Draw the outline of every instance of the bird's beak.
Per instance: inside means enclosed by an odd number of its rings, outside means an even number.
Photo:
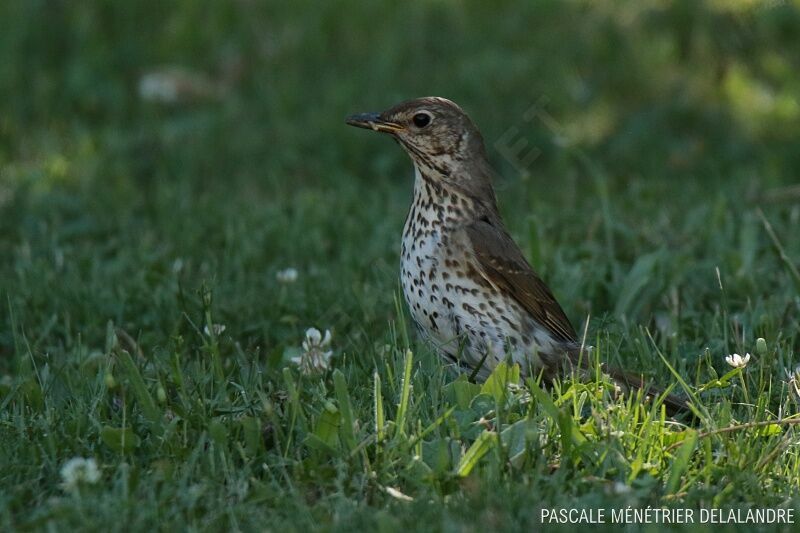
[[[399,124],[382,119],[379,113],[363,113],[352,115],[346,118],[346,123],[349,125],[362,128],[369,129],[380,132],[390,133],[394,133],[403,129],[403,127]]]

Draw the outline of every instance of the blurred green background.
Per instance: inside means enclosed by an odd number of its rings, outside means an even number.
[[[0,503],[7,526],[29,505],[42,506],[42,516],[75,516],[51,506],[59,465],[71,455],[97,455],[111,466],[117,458],[99,443],[97,424],[121,423],[112,407],[95,419],[89,389],[103,390],[102,370],[113,326],[124,329],[156,364],[148,384],[160,383],[172,357],[188,365],[203,361],[204,286],[213,291],[213,320],[227,327],[219,348],[227,361],[254,361],[264,372],[264,389],[280,388],[280,371],[309,326],[333,329],[337,365],[346,370],[354,387],[366,387],[392,336],[400,230],[411,198],[412,164],[389,139],[344,126],[346,114],[378,110],[412,97],[438,94],[458,102],[480,126],[495,169],[500,208],[512,233],[555,292],[576,326],[592,315],[590,335],[606,335],[617,348],[610,358],[667,380],[670,376],[641,343],[641,326],[650,329],[659,348],[686,376],[704,353],[714,365],[762,335],[780,349],[765,374],[782,376],[798,346],[800,226],[800,0],[497,1],[324,2],[68,1],[5,0],[0,7],[0,394],[42,389],[37,399],[0,398],[18,414],[4,419],[0,457],[5,486]],[[295,472],[323,495],[358,492],[299,464]],[[164,451],[148,443],[138,457],[149,477]],[[296,284],[279,284],[275,273],[290,266],[300,272]],[[226,523],[225,489],[210,512],[219,525]],[[209,419],[202,419],[186,431],[198,439]],[[514,142],[524,142],[518,158],[507,155]],[[770,239],[758,208],[775,231]],[[64,419],[57,430],[41,420]],[[102,505],[110,521],[118,508]]]
[[[772,278],[759,275],[753,244],[734,251],[714,233],[754,234],[751,207],[766,200],[771,211],[786,214],[785,240],[796,251],[798,189],[792,189],[799,171],[800,15],[796,1],[500,2],[238,2],[3,2],[0,8],[0,286],[22,323],[48,343],[80,330],[83,337],[103,338],[107,319],[158,339],[180,326],[182,301],[175,297],[179,280],[193,291],[202,280],[210,280],[228,296],[220,304],[261,344],[297,334],[297,327],[276,326],[276,319],[289,314],[304,323],[326,320],[350,331],[384,325],[391,306],[399,231],[410,198],[411,170],[404,154],[385,139],[344,127],[343,117],[352,112],[382,109],[411,96],[441,95],[459,102],[481,127],[497,172],[501,206],[511,229],[538,267],[556,287],[574,321],[617,309],[647,323],[663,291],[657,289],[634,309],[620,309],[616,295],[636,257],[661,249],[684,258],[660,289],[673,283],[693,285],[702,268],[702,286],[713,291],[713,268],[734,261],[722,271],[747,272],[767,286]],[[274,271],[289,266],[302,268],[304,293],[291,309],[275,307]],[[526,141],[524,166],[503,155],[509,139]],[[9,316],[0,332],[0,349],[10,350]],[[180,276],[171,270],[180,259]]]

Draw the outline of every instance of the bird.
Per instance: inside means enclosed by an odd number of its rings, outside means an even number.
[[[403,295],[413,321],[424,338],[433,343],[442,358],[470,375],[475,381],[485,381],[498,364],[505,361],[519,364],[522,377],[542,375],[549,382],[571,371],[588,377],[588,358],[571,322],[550,289],[532,267],[508,231],[500,214],[492,182],[493,172],[488,160],[484,142],[478,127],[456,102],[440,97],[425,97],[402,102],[382,112],[354,114],[346,118],[346,124],[390,135],[408,154],[414,166],[413,198],[402,232],[400,260],[400,281]],[[661,390],[646,384],[641,377],[612,369],[604,369],[624,389],[642,389],[651,397]],[[687,410],[685,402],[674,395],[665,395],[664,404],[671,413]]]

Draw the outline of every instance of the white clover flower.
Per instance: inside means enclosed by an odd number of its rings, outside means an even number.
[[[731,366],[735,368],[745,368],[752,356],[748,353],[743,356],[735,353],[725,357],[726,362]]]
[[[306,332],[306,339],[302,344],[304,350],[308,351],[315,347],[323,348],[329,346],[332,337],[330,331],[326,329],[324,337],[322,335],[320,331],[315,328],[309,328]]]
[[[309,328],[305,334],[305,339],[302,343],[303,352],[300,356],[292,358],[292,362],[298,365],[300,369],[304,374],[311,375],[319,374],[324,372],[330,367],[330,361],[333,351],[324,349],[330,345],[331,339],[331,334],[329,330],[325,330],[324,337],[319,330],[315,328]]]
[[[140,97],[144,100],[165,103],[176,103],[179,99],[179,89],[177,83],[173,80],[157,74],[148,74],[139,79],[138,89]]]
[[[94,458],[90,458],[74,457],[66,462],[61,468],[60,473],[62,480],[62,488],[66,491],[71,492],[76,490],[80,484],[96,484],[100,479],[101,475],[96,462]]]
[[[207,336],[211,336],[212,332],[216,336],[220,335],[226,330],[226,326],[222,324],[212,324],[210,329],[208,325],[204,325],[204,332]]]
[[[163,104],[175,104],[212,98],[219,95],[218,86],[206,74],[180,66],[174,65],[156,68],[143,74],[139,79],[138,88],[139,95],[142,100]]]
[[[291,267],[278,271],[276,274],[276,278],[279,283],[286,284],[294,283],[298,277],[298,273],[297,269]]]

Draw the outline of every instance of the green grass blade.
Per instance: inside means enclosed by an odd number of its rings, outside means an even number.
[[[498,437],[496,432],[490,431],[483,431],[462,457],[456,469],[456,475],[463,477],[468,476],[483,456],[498,444]]]
[[[344,443],[349,452],[356,448],[356,437],[354,427],[354,421],[350,397],[344,375],[338,368],[333,373],[334,386],[341,414],[341,432]]]
[[[118,357],[124,372],[127,377],[133,392],[146,419],[150,422],[152,431],[160,434],[162,427],[162,414],[158,408],[129,352],[124,350],[120,350]]]
[[[378,444],[383,441],[385,434],[385,415],[383,405],[383,401],[380,376],[376,370],[374,373],[373,387],[374,409],[374,413],[376,437]]]
[[[413,353],[410,349],[407,350],[405,355],[404,370],[401,392],[401,399],[398,408],[396,423],[396,427],[401,434],[406,434],[405,427],[407,413],[410,399],[411,389],[411,374],[413,362]]]
[[[698,439],[698,435],[696,431],[688,429],[686,438],[676,454],[670,469],[669,477],[666,484],[666,493],[673,494],[678,490],[682,476],[687,470]]]

